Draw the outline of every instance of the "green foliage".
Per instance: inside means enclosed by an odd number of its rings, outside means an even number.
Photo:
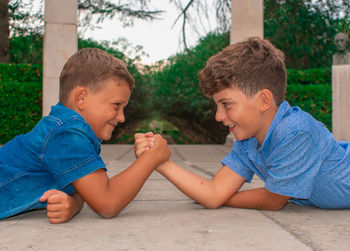
[[[222,124],[215,121],[215,105],[212,100],[203,96],[199,87],[197,74],[204,66],[208,58],[220,51],[229,44],[228,34],[220,34],[212,33],[200,40],[197,46],[182,54],[178,54],[155,66],[144,68],[142,74],[137,67],[137,62],[126,57],[123,53],[116,50],[107,42],[99,43],[92,40],[79,40],[79,48],[96,47],[105,50],[126,62],[129,70],[135,79],[136,85],[125,111],[126,117],[126,123],[120,125],[114,132],[112,138],[108,143],[132,143],[134,132],[149,130],[170,135],[176,143],[223,143],[227,134],[227,129]],[[3,122],[0,129],[0,143],[4,143],[16,135],[27,132],[32,129],[41,116],[41,91],[42,71],[41,65],[18,64],[0,64],[0,83],[1,113],[0,118]],[[330,129],[331,125],[331,67],[301,70],[288,69],[288,82],[286,99],[293,105],[297,105],[321,121]],[[148,123],[144,124],[145,121],[153,121],[156,117],[156,121],[169,121],[173,128],[149,128]]]
[[[229,41],[228,34],[222,35],[212,33],[201,40],[197,46],[191,49],[186,53],[177,55],[171,58],[166,62],[155,69],[150,69],[150,73],[153,77],[153,96],[157,98],[154,102],[155,106],[159,109],[162,115],[182,131],[185,132],[187,127],[198,133],[198,135],[187,135],[187,137],[192,138],[194,142],[199,143],[219,142],[223,143],[227,132],[219,123],[215,122],[214,117],[215,108],[213,102],[202,95],[201,91],[198,85],[198,71],[203,68],[208,58],[228,45]]]
[[[327,67],[331,66],[332,56],[336,51],[333,43],[333,39],[336,33],[343,31],[338,29],[349,25],[349,20],[345,17],[349,15],[349,1],[340,1],[326,1],[296,0],[292,1],[274,0],[264,0],[264,36],[285,53],[286,59],[286,64],[288,68],[301,69],[323,67]],[[342,19],[338,13],[342,13],[346,16]]]
[[[125,61],[129,62],[129,60],[125,55],[125,54],[119,51],[112,47],[108,41],[105,41],[99,42],[92,39],[83,39],[79,38],[78,41],[78,50],[85,48],[97,48],[103,50],[104,50],[114,56]]]
[[[20,64],[0,64],[0,83],[5,82],[41,82],[42,80],[42,65]]]
[[[27,132],[31,130],[41,118],[42,114],[41,106],[42,102],[42,87],[41,82],[6,82],[0,81],[0,116],[1,120],[0,127],[0,144],[4,144],[16,136]]]
[[[325,68],[318,68],[301,70],[289,69],[287,70],[288,74],[287,79],[288,79],[288,83],[289,85],[294,84],[327,84],[331,83],[331,70],[330,66]]]
[[[325,84],[305,85],[297,84],[287,85],[286,99],[290,104],[294,106],[299,106],[303,110],[309,113],[316,119],[320,121],[325,124],[330,131],[332,127],[332,96],[331,83]]]
[[[31,34],[33,35],[28,35],[12,37],[9,40],[10,47],[9,54],[10,57],[9,62],[23,64],[23,63],[30,64],[42,64],[43,52],[43,36],[39,34]]]

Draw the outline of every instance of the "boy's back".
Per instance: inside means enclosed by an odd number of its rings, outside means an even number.
[[[0,192],[0,196],[3,200],[0,204],[0,218],[4,218],[11,215],[31,209],[44,207],[47,206],[39,201],[44,192],[50,189],[56,189],[65,191],[68,195],[75,191],[72,185],[70,185],[72,181],[95,170],[106,167],[99,155],[100,151],[100,145],[99,141],[89,125],[86,122],[78,113],[65,107],[60,103],[52,108],[50,115],[43,118],[31,132],[17,137],[0,148]],[[72,131],[80,131],[80,137],[73,136]]]

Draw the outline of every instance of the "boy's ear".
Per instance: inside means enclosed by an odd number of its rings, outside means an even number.
[[[79,86],[73,90],[73,100],[75,107],[77,107],[79,110],[83,110],[85,106],[87,97],[88,95],[88,91],[86,87],[83,87]]]
[[[259,100],[258,100],[261,113],[266,111],[272,107],[274,103],[274,97],[271,91],[267,89],[264,89],[259,92]]]

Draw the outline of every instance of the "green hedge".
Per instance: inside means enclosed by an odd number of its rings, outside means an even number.
[[[171,57],[165,64],[154,70],[152,78],[153,80],[153,96],[157,98],[154,102],[160,111],[162,116],[173,124],[186,134],[187,137],[193,139],[193,143],[224,143],[228,131],[222,124],[215,121],[215,104],[209,99],[203,96],[198,84],[198,73],[204,66],[209,57],[218,52],[229,43],[229,33],[224,36],[213,33],[202,39],[197,46],[184,53]]]
[[[287,72],[288,72],[287,79],[289,85],[296,84],[326,84],[331,83],[331,68],[327,67],[325,68],[318,68],[302,70],[288,69]]]
[[[2,63],[1,65],[0,63],[0,83],[7,82],[41,82],[42,80],[42,65],[19,64],[6,64]]]
[[[332,130],[332,93],[331,84],[305,85],[297,84],[287,85],[286,100],[293,106],[299,106],[303,110],[309,113],[316,119],[324,123],[329,130]]]
[[[42,114],[41,103],[42,105],[42,86],[41,82],[0,82],[0,117],[1,121],[0,126],[0,144],[3,144],[20,134],[26,133],[32,129],[41,118]]]

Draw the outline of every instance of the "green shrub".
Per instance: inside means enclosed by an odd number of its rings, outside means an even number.
[[[19,134],[24,134],[31,130],[41,118],[42,114],[41,104],[42,106],[42,86],[41,82],[2,82],[0,84],[0,117],[1,121],[0,126],[0,144],[4,144]]]
[[[32,34],[31,35],[15,36],[11,36],[9,40],[10,45],[9,56],[9,62],[19,64],[25,63],[28,64],[42,64],[43,52],[43,35],[39,34]]]
[[[12,82],[41,82],[42,80],[42,65],[20,64],[9,64],[1,63],[0,66],[0,83],[7,82],[7,83]]]
[[[332,128],[332,94],[331,85],[329,84],[307,85],[296,84],[287,86],[286,99],[292,106],[299,106],[303,110],[309,113],[316,119],[322,122],[330,131]]]
[[[188,138],[193,139],[193,143],[223,143],[227,134],[228,130],[221,125],[223,124],[215,122],[215,105],[211,100],[203,96],[198,84],[198,73],[204,66],[209,57],[216,53],[229,44],[229,38],[228,33],[224,36],[213,33],[202,39],[198,45],[187,52],[182,54],[178,54],[171,58],[157,69],[153,69],[152,75],[153,83],[153,95],[156,99],[154,102],[155,106],[161,112],[161,116],[167,119],[183,132],[187,131],[192,133],[185,134]]]
[[[327,84],[331,83],[331,68],[327,67],[323,68],[319,68],[311,69],[300,70],[290,69],[287,70],[288,74],[287,78],[288,84]]]

